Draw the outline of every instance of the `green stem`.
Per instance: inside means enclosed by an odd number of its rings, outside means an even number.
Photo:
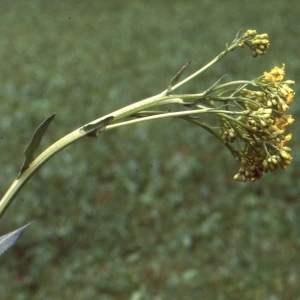
[[[205,70],[217,62],[229,52],[238,46],[240,40],[236,40],[220,54],[205,66],[170,88],[157,95],[140,101],[118,110],[93,121],[77,129],[60,139],[49,147],[33,160],[28,168],[21,173],[9,188],[3,197],[0,202],[0,218],[1,218],[15,197],[25,184],[41,166],[53,156],[63,149],[77,140],[87,135],[88,133],[81,129],[88,125],[95,125],[109,117],[113,116],[115,122],[121,119],[134,115],[143,110],[148,109],[154,106],[172,103],[183,104],[187,104],[184,100],[196,99],[204,95],[203,93],[198,95],[183,95],[182,100],[177,94],[177,96],[169,94],[177,89],[197,76]],[[111,129],[148,120],[170,117],[180,117],[193,114],[198,114],[204,112],[211,112],[211,108],[198,107],[204,111],[187,111],[172,113],[161,114],[154,116],[149,116],[144,118],[111,125],[107,126],[107,129]],[[226,114],[230,112],[217,111]]]
[[[169,93],[177,89],[203,72],[221,59],[229,52],[233,50],[237,47],[238,47],[238,43],[236,42],[229,47],[228,47],[216,57],[211,61],[203,67],[194,73],[170,88]]]
[[[238,80],[240,81],[235,81],[229,82],[222,84],[219,85],[213,88],[212,88],[211,92],[215,92],[215,91],[229,87],[235,85],[239,85],[243,84],[256,86],[255,85],[252,81],[242,80]]]
[[[87,135],[87,133],[81,130],[82,126],[62,138],[50,146],[38,156],[36,158],[24,172],[14,181],[7,191],[3,197],[0,202],[0,219],[18,193],[29,179],[33,176],[35,172],[53,156],[63,149],[77,140]],[[104,116],[85,125],[85,126],[95,124],[105,119],[110,116],[114,116],[114,121],[127,117],[137,112],[151,107],[157,105],[164,104],[165,97],[164,99],[165,92],[157,95],[140,101],[118,110],[110,114]],[[173,103],[177,102],[181,99],[173,98]],[[167,100],[171,103],[171,98]]]
[[[200,110],[178,111],[180,112],[165,112],[167,113],[159,112],[154,112],[152,113],[154,114],[143,117],[115,124],[109,125],[106,128],[106,130],[113,129],[125,126],[153,120],[166,118],[175,117],[180,117],[188,115],[199,114],[206,113],[210,112],[211,108],[205,108],[201,110]]]
[[[226,119],[230,122],[236,123],[238,125],[250,132],[254,134],[257,133],[254,129],[248,126],[242,122],[240,122],[240,121],[229,116],[229,114],[233,114],[235,112],[226,111],[227,113],[225,114],[224,112],[220,112],[217,114],[221,117]],[[238,114],[245,114],[245,111],[244,113],[240,112],[241,113],[237,112],[235,113]]]
[[[201,127],[210,133],[224,144],[230,151],[235,158],[238,159],[238,156],[236,151],[233,146],[228,143],[225,143],[222,138],[221,138],[219,134],[218,134],[209,126],[204,123],[200,122],[199,120],[193,119],[187,117],[183,117],[181,118],[187,121],[191,122]]]

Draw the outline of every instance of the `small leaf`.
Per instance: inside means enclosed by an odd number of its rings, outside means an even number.
[[[15,243],[19,238],[22,234],[26,227],[27,227],[34,222],[35,221],[33,221],[18,229],[0,237],[0,255],[4,253],[7,249],[14,245]]]
[[[100,133],[105,130],[106,126],[112,121],[113,121],[114,117],[112,116],[107,117],[107,118],[96,123],[89,124],[82,127],[82,128],[79,130],[87,133],[87,136],[93,137],[97,137],[99,134]]]
[[[214,84],[205,91],[205,95],[209,95],[207,94],[211,93],[212,89],[217,86],[217,85],[223,78],[227,76],[226,74],[222,76],[221,76]]]
[[[181,76],[185,70],[191,63],[191,61],[190,61],[186,63],[177,73],[172,79],[170,82],[170,84],[168,88],[168,93],[172,87],[176,84],[177,84]]]
[[[236,43],[240,37],[240,34],[241,30],[239,30],[236,34],[236,35],[231,44],[232,45]]]
[[[28,168],[30,164],[34,159],[34,153],[38,147],[40,143],[42,138],[46,131],[48,127],[54,118],[56,114],[52,114],[52,115],[42,122],[36,130],[24,152],[25,159],[19,175],[19,176]]]

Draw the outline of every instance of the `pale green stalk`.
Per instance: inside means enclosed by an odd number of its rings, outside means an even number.
[[[22,173],[12,184],[3,197],[0,202],[0,218],[1,218],[12,201],[17,194],[28,180],[32,177],[36,170],[40,167],[53,156],[60,151],[77,140],[87,135],[87,133],[81,130],[82,126],[62,138],[50,146],[43,152],[30,164],[29,168]],[[139,101],[124,108],[122,108],[108,115],[104,116],[85,125],[95,124],[100,121],[105,119],[110,116],[114,116],[114,121],[124,118],[133,114],[141,110],[146,109],[155,105],[159,105],[162,97],[164,97],[165,93],[164,92],[153,97]],[[179,98],[175,98],[176,100]]]
[[[107,129],[112,129],[149,120],[171,117],[182,117],[194,114],[206,113],[210,112],[228,114],[237,114],[237,112],[232,112],[203,107],[198,105],[196,110],[176,112],[171,112],[149,116],[119,123],[115,123],[115,122],[128,117],[133,116],[144,110],[148,109],[155,106],[163,105],[172,103],[183,104],[190,104],[192,100],[196,100],[208,94],[208,90],[201,94],[189,95],[170,95],[170,93],[174,91],[194,78],[218,61],[228,53],[238,46],[243,37],[239,39],[235,39],[233,43],[228,47],[219,55],[205,66],[178,83],[171,86],[160,94],[140,101],[120,109],[93,121],[85,125],[94,125],[107,118],[113,116],[113,122],[116,124],[107,125]],[[77,140],[89,134],[81,129],[85,126],[82,126],[60,139],[50,146],[33,160],[30,164],[27,169],[20,173],[16,180],[12,184],[3,197],[0,202],[0,219],[15,197],[25,184],[33,175],[37,169],[38,169],[53,156],[60,151]]]

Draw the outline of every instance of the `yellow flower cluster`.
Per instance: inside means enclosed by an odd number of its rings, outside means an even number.
[[[280,68],[277,66],[276,66],[269,72],[264,72],[264,74],[261,79],[262,82],[267,83],[274,82],[278,82],[282,81],[285,75],[285,70],[284,72],[285,66],[285,64],[282,64],[282,68]]]
[[[255,57],[259,55],[263,55],[266,54],[267,49],[270,47],[270,43],[268,39],[268,34],[264,33],[265,34],[257,34],[256,30],[247,30],[247,31],[244,36],[245,40],[242,41],[239,45],[239,47],[243,47],[244,43],[245,44],[252,50],[252,56]]]
[[[285,145],[293,138],[291,134],[285,135],[285,128],[293,123],[292,115],[286,115],[285,112],[289,107],[293,101],[295,93],[290,86],[295,83],[292,81],[282,81],[284,77],[284,64],[282,68],[276,67],[269,72],[265,72],[263,76],[259,77],[255,82],[255,86],[258,86],[260,90],[256,91],[245,89],[239,91],[238,96],[243,102],[246,110],[244,114],[236,118],[230,117],[222,118],[221,137],[225,143],[243,142],[242,146],[235,150],[236,155],[240,163],[240,168],[234,179],[240,181],[247,181],[247,179],[254,181],[260,178],[266,172],[276,170],[280,165],[284,170],[291,163],[292,157],[290,154],[291,149]]]

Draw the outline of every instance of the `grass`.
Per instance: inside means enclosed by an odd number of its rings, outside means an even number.
[[[300,293],[299,258],[300,246],[298,188],[299,139],[294,125],[293,146],[294,163],[288,170],[265,175],[259,182],[242,184],[232,180],[238,166],[224,147],[206,132],[179,120],[164,120],[102,133],[97,140],[87,138],[66,149],[38,172],[8,210],[1,223],[1,235],[32,220],[37,220],[10,251],[1,256],[1,296],[6,299],[208,299],[296,299]],[[18,172],[23,160],[23,151],[37,124],[56,111],[57,116],[43,140],[43,148],[75,128],[122,106],[160,92],[183,64],[192,59],[191,72],[211,59],[223,49],[226,42],[230,42],[239,29],[254,28],[270,34],[271,48],[267,56],[254,59],[245,51],[238,51],[217,65],[189,87],[190,91],[202,91],[226,73],[228,79],[251,78],[285,61],[288,78],[296,80],[299,67],[295,27],[298,17],[296,4],[278,1],[271,4],[254,1],[241,4],[232,0],[215,4],[205,1],[169,1],[148,3],[139,1],[89,1],[35,1],[27,2],[1,2],[0,73],[1,116],[0,121],[1,180],[0,190],[3,194]],[[299,116],[296,99],[292,111],[296,121]]]

